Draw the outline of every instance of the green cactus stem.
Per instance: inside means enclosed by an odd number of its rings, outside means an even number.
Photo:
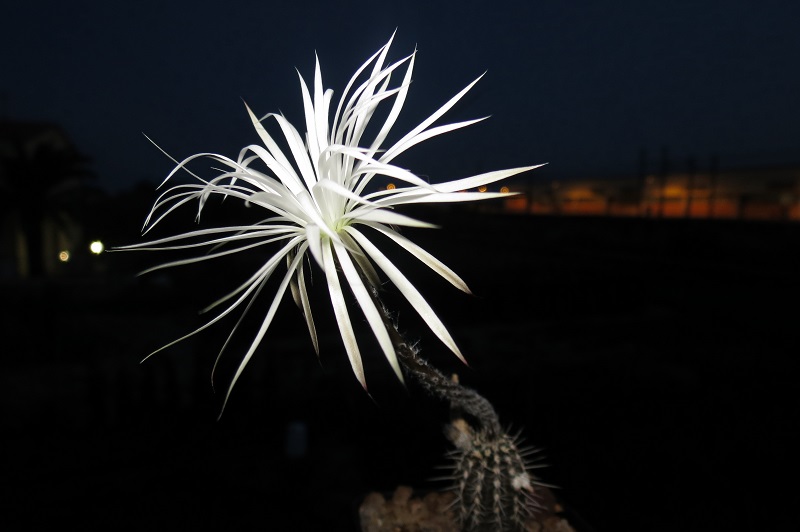
[[[376,289],[370,292],[388,330],[405,375],[414,379],[427,393],[448,403],[452,419],[445,429],[445,434],[454,447],[450,455],[452,461],[450,478],[454,482],[452,488],[457,494],[456,504],[462,529],[467,532],[516,532],[525,530],[525,522],[538,508],[536,486],[541,485],[530,472],[531,466],[525,461],[525,451],[520,449],[518,438],[510,435],[501,427],[497,413],[489,401],[475,391],[460,384],[456,376],[449,378],[421,357],[418,349],[403,337],[379,297]]]

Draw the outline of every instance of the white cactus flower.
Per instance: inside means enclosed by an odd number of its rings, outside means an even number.
[[[243,283],[206,309],[222,308],[218,315],[201,327],[164,348],[201,331],[245,305],[244,312],[279,267],[285,263],[286,269],[260,326],[228,387],[224,402],[265,335],[288,287],[304,316],[317,354],[319,347],[306,286],[305,258],[309,252],[324,274],[339,329],[355,376],[366,387],[361,357],[341,281],[345,279],[390,365],[401,380],[402,374],[391,338],[368,291],[379,283],[379,270],[396,286],[438,338],[461,360],[462,354],[446,328],[417,289],[372,241],[375,235],[390,239],[462,291],[470,292],[463,280],[438,260],[390,226],[434,227],[393,211],[396,205],[483,200],[508,194],[467,191],[537,167],[531,166],[490,172],[434,185],[391,163],[397,156],[427,139],[479,122],[484,118],[437,126],[432,125],[469,91],[478,78],[391,146],[383,146],[404,104],[411,81],[415,53],[385,67],[391,40],[371,57],[351,77],[329,123],[332,91],[324,90],[318,58],[311,92],[300,75],[306,131],[304,136],[280,114],[268,114],[259,120],[247,106],[247,111],[262,142],[242,148],[236,160],[215,153],[198,153],[178,163],[162,185],[197,158],[206,158],[223,167],[218,176],[206,181],[190,171],[198,183],[173,185],[157,199],[145,223],[145,234],[182,204],[198,199],[198,218],[211,194],[243,200],[244,204],[266,210],[271,216],[256,224],[202,229],[118,249],[173,250],[208,246],[212,249],[202,256],[160,264],[148,271],[218,258],[273,243],[280,248]],[[374,138],[367,142],[363,137],[377,107],[391,103],[387,116]],[[367,192],[374,176],[386,176],[402,184],[394,188]],[[402,82],[391,88],[391,78],[405,65]],[[266,122],[278,125],[276,137],[266,130]]]

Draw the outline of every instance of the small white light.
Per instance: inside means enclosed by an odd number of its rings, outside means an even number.
[[[96,241],[91,242],[89,248],[92,253],[97,255],[101,254],[104,250],[104,246],[102,242],[98,240],[94,240]]]
[[[70,254],[68,250],[63,250],[61,251],[60,251],[58,256],[60,261],[63,262],[68,262],[70,258]]]

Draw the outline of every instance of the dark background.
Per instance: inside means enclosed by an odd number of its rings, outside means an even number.
[[[351,72],[398,28],[395,59],[419,45],[418,67],[408,111],[410,128],[485,69],[490,71],[450,120],[494,114],[491,120],[409,155],[410,169],[445,179],[485,170],[550,161],[530,180],[635,172],[639,149],[657,153],[666,145],[676,157],[718,155],[723,166],[798,163],[798,42],[794,3],[742,2],[573,4],[540,1],[523,8],[482,2],[403,7],[350,3],[276,6],[265,3],[12,4],[1,20],[0,87],[3,119],[57,122],[92,161],[97,191],[82,213],[110,246],[138,242],[141,222],[156,196],[152,186],[172,165],[140,135],[143,130],[177,158],[208,150],[230,155],[254,140],[240,98],[262,113],[283,109],[291,119],[301,116],[295,66],[309,79],[317,49],[327,84],[340,93]],[[594,530],[786,530],[795,520],[792,492],[779,487],[792,478],[789,433],[796,423],[797,224],[765,222],[502,216],[469,210],[429,208],[418,215],[444,227],[411,235],[464,277],[476,295],[463,295],[399,252],[396,259],[443,318],[471,365],[467,369],[443,348],[390,289],[386,297],[404,329],[434,364],[487,395],[506,423],[543,451],[549,467],[539,473]],[[141,357],[204,322],[198,311],[244,279],[262,256],[136,278],[136,272],[164,258],[146,254],[106,253],[87,272],[54,278],[4,279],[0,400],[4,451],[1,463],[3,519],[13,529],[82,528],[353,530],[359,501],[370,490],[390,491],[400,483],[433,490],[447,446],[440,429],[447,413],[413,389],[399,387],[378,355],[367,355],[368,397],[352,375],[321,286],[315,286],[322,355],[317,361],[298,311],[285,301],[265,342],[238,384],[220,422],[220,396],[259,319],[257,307],[223,357],[214,394],[208,375],[235,318],[139,364]],[[298,421],[307,429],[307,452],[293,459],[285,441]],[[205,222],[226,221],[240,212],[229,204]]]
[[[503,421],[545,452],[544,480],[559,485],[558,497],[597,530],[721,530],[786,529],[794,521],[791,490],[781,489],[794,451],[788,440],[796,420],[796,260],[790,248],[798,239],[798,225],[753,222],[524,217],[431,212],[428,218],[448,224],[445,229],[415,237],[464,274],[476,296],[462,295],[407,259],[398,259],[444,319],[471,364],[465,368],[428,334],[410,309],[388,291],[386,302],[398,311],[401,327],[442,370],[455,372],[493,401]],[[128,254],[107,254],[109,273],[89,278],[4,285],[4,302],[11,311],[3,321],[5,343],[2,378],[5,515],[18,528],[37,528],[68,522],[86,529],[133,527],[220,529],[259,527],[352,530],[359,498],[370,490],[391,491],[398,483],[434,490],[447,446],[440,429],[447,412],[413,388],[400,388],[362,330],[371,398],[361,390],[350,370],[321,287],[315,285],[322,354],[317,361],[296,308],[286,301],[262,347],[243,375],[221,420],[216,421],[221,396],[212,392],[208,373],[232,323],[232,319],[139,365],[139,357],[203,323],[196,311],[223,291],[221,278],[241,279],[253,264],[237,263],[146,278],[126,276]],[[258,307],[223,359],[216,381],[223,388],[258,322]],[[292,423],[306,426],[309,447],[302,457],[290,458],[286,442]]]

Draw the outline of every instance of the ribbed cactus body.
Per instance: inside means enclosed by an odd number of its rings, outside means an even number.
[[[451,453],[454,485],[457,496],[458,512],[463,530],[472,532],[497,531],[525,531],[525,521],[537,507],[534,483],[527,466],[514,438],[505,433],[491,434],[485,431],[475,431],[461,418],[448,425],[447,436],[457,448]]]

